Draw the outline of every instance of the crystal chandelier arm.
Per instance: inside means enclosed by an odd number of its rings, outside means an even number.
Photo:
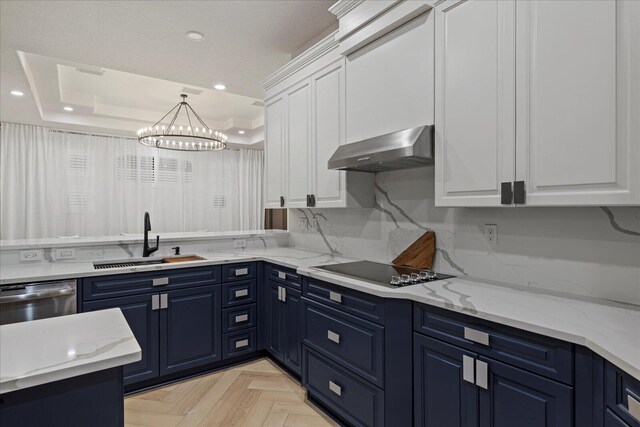
[[[164,116],[152,126],[152,128],[159,124],[173,111],[179,106],[180,106],[180,103],[178,103]]]

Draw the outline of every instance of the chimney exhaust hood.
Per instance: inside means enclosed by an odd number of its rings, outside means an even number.
[[[367,172],[374,173],[400,169],[407,169],[434,164],[434,126],[426,125],[396,132],[340,146],[328,161],[328,169]]]

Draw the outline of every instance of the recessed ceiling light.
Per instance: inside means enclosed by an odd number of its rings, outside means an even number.
[[[222,90],[221,91],[226,89],[226,86],[223,84],[218,83],[220,84],[214,84],[214,89],[218,90]]]
[[[243,130],[239,130],[238,133],[241,134],[245,134],[245,131]]]
[[[75,110],[73,108],[69,106],[65,106],[64,109],[64,110],[70,112]]]
[[[19,97],[24,95],[24,93],[18,90],[12,90],[10,93],[15,96],[18,96]]]
[[[201,33],[196,31],[189,31],[185,33],[185,36],[189,39],[195,41],[200,41],[204,39],[205,38],[204,34]]]

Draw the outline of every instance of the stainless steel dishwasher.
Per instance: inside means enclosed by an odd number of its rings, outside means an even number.
[[[76,280],[65,280],[48,282],[7,285],[0,286],[0,325],[1,325],[58,316],[77,313],[77,309]]]

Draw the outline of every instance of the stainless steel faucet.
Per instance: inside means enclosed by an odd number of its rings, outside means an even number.
[[[159,246],[159,236],[156,236],[156,243],[155,247],[149,247],[148,237],[148,233],[151,229],[150,217],[148,212],[145,212],[144,217],[144,234],[143,253],[143,257],[149,257],[149,255],[158,250]]]

